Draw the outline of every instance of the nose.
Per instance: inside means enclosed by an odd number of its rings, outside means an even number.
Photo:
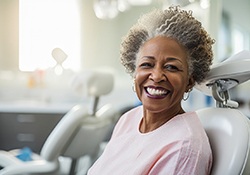
[[[154,81],[155,82],[159,83],[160,82],[168,80],[167,79],[167,78],[164,72],[161,68],[154,68],[151,73],[150,75],[150,79]]]

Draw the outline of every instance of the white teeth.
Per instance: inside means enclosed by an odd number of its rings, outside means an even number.
[[[167,91],[155,89],[153,88],[149,88],[148,86],[147,90],[150,95],[162,95],[167,94]]]

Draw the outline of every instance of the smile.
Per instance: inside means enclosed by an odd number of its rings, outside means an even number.
[[[168,91],[165,89],[161,88],[157,88],[147,87],[146,90],[149,95],[154,96],[163,96],[167,95],[169,91]]]

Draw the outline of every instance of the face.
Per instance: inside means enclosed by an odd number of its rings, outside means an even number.
[[[135,86],[137,95],[146,110],[154,113],[165,112],[170,110],[175,111],[181,110],[181,101],[183,97],[184,92],[186,92],[192,87],[193,83],[191,78],[189,78],[188,69],[187,55],[185,49],[174,40],[169,38],[163,37],[155,37],[144,44],[141,48],[138,55],[137,60],[135,74]]]

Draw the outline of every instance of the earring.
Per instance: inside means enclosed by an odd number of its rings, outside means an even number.
[[[189,98],[190,93],[192,91],[192,88],[190,88],[186,94],[188,94],[185,96],[183,95],[183,98],[182,98],[185,101]],[[185,94],[185,93],[184,94]]]
[[[135,79],[133,79],[133,82],[132,89],[135,93],[136,92],[135,83]]]

